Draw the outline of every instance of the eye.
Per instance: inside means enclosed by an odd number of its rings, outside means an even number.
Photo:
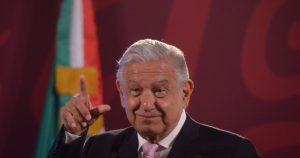
[[[136,96],[140,95],[142,90],[139,88],[130,88],[129,92],[132,96]]]
[[[152,90],[154,91],[153,92],[156,97],[161,98],[166,96],[167,92],[168,91],[164,88],[156,88]]]

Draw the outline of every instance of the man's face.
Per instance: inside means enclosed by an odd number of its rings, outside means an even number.
[[[139,133],[144,138],[155,142],[159,141],[169,134],[176,126],[180,118],[182,110],[187,107],[193,87],[193,82],[190,80],[185,83],[182,87],[177,78],[174,66],[173,67],[169,60],[160,60],[162,61],[148,62],[149,63],[134,62],[127,64],[123,72],[123,80],[122,84],[117,80],[117,86],[120,94],[122,105],[125,108],[128,119],[131,124]]]

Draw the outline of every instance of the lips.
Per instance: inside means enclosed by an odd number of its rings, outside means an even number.
[[[135,113],[136,116],[147,118],[152,118],[159,117],[162,115],[156,114],[146,113],[142,114],[138,113]]]

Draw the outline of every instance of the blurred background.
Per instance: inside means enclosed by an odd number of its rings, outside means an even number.
[[[119,98],[115,85],[116,61],[128,46],[139,39],[150,38],[161,40],[177,46],[185,52],[192,79],[195,83],[195,88],[190,105],[187,111],[194,118],[200,122],[235,132],[251,139],[255,144],[262,158],[300,158],[300,32],[300,0],[191,0],[187,1],[181,0],[92,0],[94,5],[101,60],[104,103],[112,105],[112,110],[104,116],[106,130],[121,128],[129,125],[124,112],[120,105]],[[34,152],[48,84],[55,51],[56,28],[61,0],[1,0],[0,5],[0,149],[0,157],[32,157]]]

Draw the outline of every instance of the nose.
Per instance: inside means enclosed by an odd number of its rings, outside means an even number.
[[[152,91],[150,90],[146,90],[142,92],[140,99],[141,106],[143,110],[147,111],[151,111],[151,110],[155,109],[155,101],[156,99]]]

